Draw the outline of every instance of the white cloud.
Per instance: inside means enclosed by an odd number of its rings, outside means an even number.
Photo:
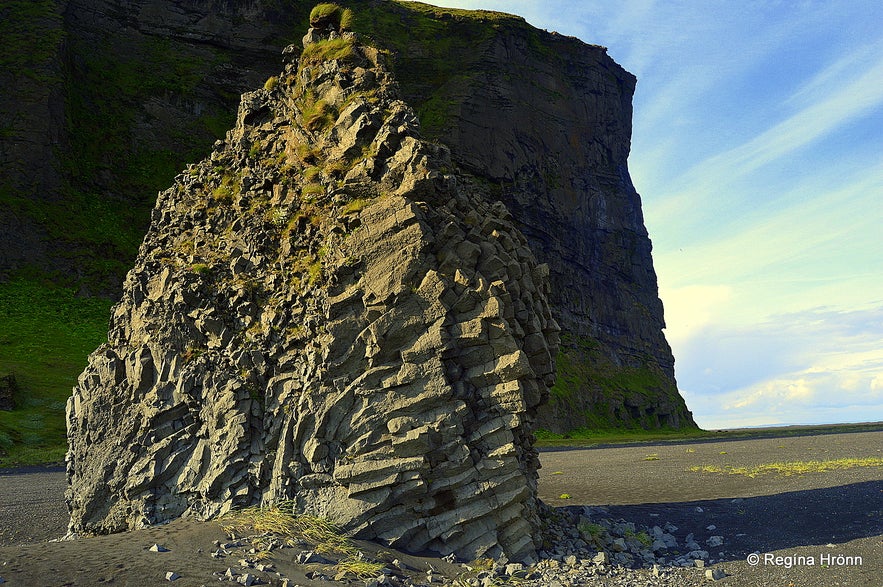
[[[683,287],[668,289],[660,289],[660,296],[664,303],[666,326],[665,330],[667,339],[672,346],[687,340],[712,323],[720,321],[719,311],[722,305],[729,301],[732,295],[732,290],[729,286],[721,285],[692,285]]]
[[[685,360],[679,359],[676,367],[679,382],[690,407],[701,426],[719,428],[740,425],[769,425],[787,423],[859,422],[883,420],[883,304],[861,310],[842,311],[831,308],[818,308],[804,312],[771,317],[769,322],[747,326],[710,328],[698,333],[689,343],[692,347]]]

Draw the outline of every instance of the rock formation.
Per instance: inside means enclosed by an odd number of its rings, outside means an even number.
[[[390,51],[402,98],[420,117],[423,136],[446,144],[455,163],[470,172],[506,206],[540,262],[550,265],[551,309],[563,332],[556,363],[560,376],[538,418],[540,427],[560,433],[592,427],[689,427],[695,425],[676,387],[672,355],[663,333],[664,321],[640,199],[627,173],[634,77],[614,62],[603,47],[533,28],[517,16],[375,0],[350,0],[356,28]],[[0,67],[0,268],[0,277],[23,269],[67,276],[85,293],[110,292],[115,296],[147,225],[153,194],[170,183],[183,162],[201,159],[231,123],[240,95],[278,72],[280,48],[307,27],[310,4],[259,0],[252,2],[184,2],[180,0],[58,0],[0,5],[0,47],[9,68]]]
[[[549,268],[538,262],[508,210],[487,183],[458,170],[446,146],[422,140],[416,115],[400,97],[382,53],[346,33],[306,44],[301,57],[294,46],[285,50],[290,63],[262,89],[243,95],[235,127],[204,161],[189,167],[158,197],[150,228],[111,319],[108,344],[94,352],[68,403],[70,530],[75,533],[110,533],[187,515],[208,518],[238,506],[293,500],[298,511],[327,517],[353,535],[412,550],[471,557],[504,554],[511,559],[530,559],[535,550],[537,455],[532,445],[537,413],[553,381],[559,329],[548,302]]]

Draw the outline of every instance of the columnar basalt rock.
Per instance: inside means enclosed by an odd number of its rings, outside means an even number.
[[[627,171],[635,78],[618,65],[603,47],[532,27],[519,17],[480,11],[464,11],[389,0],[349,0],[355,27],[391,51],[403,98],[421,116],[423,135],[448,145],[453,161],[482,180],[507,207],[538,260],[549,265],[553,314],[563,329],[557,363],[562,375],[539,416],[539,426],[561,434],[588,427],[691,427],[695,425],[675,383],[673,355],[663,335],[664,320],[640,200]],[[158,186],[167,185],[181,162],[207,154],[219,127],[224,129],[240,95],[278,72],[280,43],[308,24],[309,3],[255,2],[197,2],[177,0],[67,0],[55,3],[7,3],[0,6],[0,22],[11,30],[28,30],[35,44],[21,44],[21,34],[0,35],[14,66],[0,73],[0,116],[10,128],[0,128],[0,279],[25,267],[68,277],[84,293],[117,295],[123,271],[135,257],[130,243],[146,230],[148,201]]]
[[[505,206],[493,198],[489,186],[456,169],[445,146],[421,140],[416,115],[401,99],[381,53],[345,32],[333,41],[312,35],[300,58],[293,47],[285,50],[292,62],[262,89],[243,95],[236,126],[205,160],[188,168],[158,199],[149,230],[111,320],[108,344],[95,351],[68,404],[71,533],[106,533],[154,524],[185,514],[207,519],[239,506],[293,500],[298,511],[327,517],[351,534],[410,550],[462,556],[505,555],[513,560],[533,557],[538,523],[536,493],[538,458],[532,442],[537,413],[552,386],[559,330],[548,305],[549,268],[538,263]]]

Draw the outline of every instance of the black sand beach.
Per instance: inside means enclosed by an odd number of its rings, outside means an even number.
[[[739,586],[804,586],[841,585],[879,587],[883,582],[883,468],[876,466],[788,475],[770,473],[753,476],[689,470],[693,467],[736,467],[781,462],[883,457],[883,431],[721,441],[648,444],[618,447],[544,451],[541,455],[540,498],[555,507],[604,506],[607,516],[650,526],[668,523],[678,527],[677,535],[691,533],[702,544],[711,536],[722,536],[723,544],[711,556],[727,576],[716,584]],[[62,468],[9,469],[0,473],[0,576],[10,585],[166,585],[165,572],[174,571],[182,576],[174,584],[179,586],[211,584],[233,562],[210,557],[214,541],[226,539],[218,524],[183,521],[135,532],[63,542],[47,541],[64,535],[67,520],[63,499],[65,484]],[[697,569],[683,569],[665,579],[655,578],[647,571],[634,571],[618,578],[604,577],[584,585],[702,585],[710,581]],[[342,584],[308,579],[307,568],[287,559],[281,550],[274,561],[276,569],[292,579],[291,585]],[[455,577],[460,567],[441,560],[410,557],[401,553],[379,554],[405,560],[421,574],[431,565],[448,577]],[[156,542],[168,547],[169,553],[152,553],[146,549]],[[754,566],[747,559],[755,552],[760,559]],[[376,555],[377,545],[359,544]]]

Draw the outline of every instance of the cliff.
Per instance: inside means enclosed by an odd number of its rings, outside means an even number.
[[[552,313],[562,329],[556,381],[549,405],[540,412],[539,427],[561,433],[580,428],[690,426],[694,424],[675,386],[672,355],[661,330],[664,324],[640,202],[627,171],[634,78],[616,64],[603,48],[535,29],[516,16],[437,9],[422,4],[363,1],[348,2],[357,15],[356,28],[390,51],[402,99],[418,113],[422,136],[445,143],[453,160],[506,205],[539,261],[550,267]],[[4,105],[22,104],[22,95],[33,95],[0,135],[4,174],[0,186],[4,229],[0,234],[0,275],[38,268],[74,282],[86,293],[113,293],[124,270],[131,266],[153,204],[152,194],[169,183],[184,161],[198,160],[230,125],[240,93],[259,86],[279,69],[279,51],[306,28],[308,5],[275,0],[229,3],[164,0],[4,3],[10,17],[3,26],[28,32],[31,45],[43,48],[23,54],[15,41],[16,69],[35,72],[3,85]]]

